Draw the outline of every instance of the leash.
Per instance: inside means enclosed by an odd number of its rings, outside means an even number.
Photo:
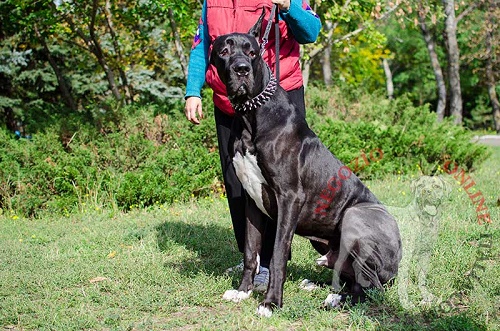
[[[274,4],[271,10],[269,18],[264,34],[262,38],[262,42],[260,48],[260,55],[262,56],[265,51],[265,47],[267,44],[269,35],[273,20],[274,18],[275,24],[275,49],[276,59],[275,76],[279,84],[279,53],[280,49],[279,42],[279,16],[278,5]]]

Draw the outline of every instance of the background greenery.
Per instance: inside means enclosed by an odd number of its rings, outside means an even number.
[[[83,0],[76,3],[63,0],[2,0],[0,6],[0,122],[13,132],[17,130],[24,135],[35,133],[45,126],[47,121],[60,119],[76,113],[94,122],[104,114],[122,116],[121,106],[125,104],[147,105],[152,104],[170,107],[182,99],[186,80],[188,54],[199,20],[202,2],[198,0],[143,0],[134,2],[119,0]],[[435,111],[438,100],[437,85],[427,46],[418,23],[420,15],[427,26],[442,72],[449,99],[454,93],[449,83],[449,37],[445,25],[444,4],[453,3],[460,61],[459,70],[464,123],[469,128],[495,131],[493,92],[500,93],[499,77],[500,67],[500,7],[497,0],[438,1],[434,0],[377,0],[309,1],[324,25],[317,42],[302,47],[303,74],[307,82],[363,91],[369,95],[386,89],[386,83],[392,82],[394,86],[393,97],[407,97],[416,107],[428,104],[431,111]],[[390,69],[393,79],[388,79],[382,65],[384,60]],[[448,104],[446,116],[451,112]]]
[[[47,212],[70,213],[81,208],[83,203],[98,208],[113,208],[121,210],[144,207],[224,193],[213,117],[210,109],[205,109],[207,116],[199,126],[192,126],[185,118],[179,105],[166,112],[162,106],[124,107],[116,117],[102,116],[91,122],[84,122],[80,116],[69,116],[63,121],[47,124],[42,131],[32,135],[31,139],[18,139],[5,129],[0,129],[0,175],[2,179],[0,190],[0,209],[21,215],[37,216]],[[488,154],[486,147],[471,142],[473,133],[448,121],[438,123],[427,106],[415,107],[406,97],[390,100],[381,95],[351,95],[337,89],[311,87],[308,91],[308,116],[312,127],[331,150],[363,178],[381,178],[388,174],[435,174],[448,159],[454,161],[467,170],[473,170]]]

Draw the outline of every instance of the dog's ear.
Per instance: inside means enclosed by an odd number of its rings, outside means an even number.
[[[411,193],[415,195],[417,190],[417,188],[421,186],[423,181],[425,180],[424,177],[426,176],[420,176],[419,178],[412,181],[410,185],[410,189]]]
[[[452,184],[442,176],[440,174],[438,177],[441,182],[442,182],[443,192],[444,197],[449,197],[451,193],[452,189]]]
[[[262,12],[259,18],[252,28],[249,30],[248,34],[249,34],[253,36],[260,42],[260,38],[262,26],[263,19],[265,15],[265,7],[263,7],[262,10]]]
[[[209,56],[209,63],[213,65],[215,65],[215,61],[216,53],[215,49],[218,49],[219,46],[218,45],[220,42],[221,37],[217,37],[214,41],[212,45],[212,49]]]

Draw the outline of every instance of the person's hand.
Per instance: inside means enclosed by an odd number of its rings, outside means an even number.
[[[290,0],[272,0],[272,3],[277,4],[280,10],[288,10],[290,7]]]
[[[185,106],[185,113],[186,117],[190,122],[194,124],[198,124],[201,122],[198,120],[203,118],[202,103],[200,98],[198,97],[189,97],[186,99]]]

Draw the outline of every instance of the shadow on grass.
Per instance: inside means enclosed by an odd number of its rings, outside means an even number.
[[[198,273],[212,274],[216,276],[223,275],[226,269],[241,262],[242,254],[238,251],[232,229],[213,224],[203,225],[195,225],[179,221],[170,221],[160,224],[155,230],[159,249],[163,252],[170,254],[174,257],[171,261],[166,262],[166,267],[176,269],[187,277],[195,277]],[[450,316],[434,312],[422,312],[416,313],[404,312],[401,307],[392,305],[384,299],[381,293],[379,299],[369,300],[365,305],[344,308],[350,317],[351,323],[361,325],[363,324],[363,315],[378,322],[375,330],[400,330],[404,331],[421,330],[461,330],[484,331],[488,328],[477,319],[465,314],[459,314]],[[330,271],[325,269],[317,272],[311,268],[292,262],[288,266],[288,279],[295,282],[305,278],[312,279],[327,287],[331,276]],[[290,313],[294,317],[289,319],[296,319],[296,314],[300,315],[305,312],[292,313],[298,309],[302,311],[301,307],[287,307],[283,312],[286,319]],[[232,275],[232,286],[237,287],[241,276],[239,272]],[[191,253],[182,252],[185,248]],[[362,318],[356,322],[357,315]],[[315,301],[310,303],[316,305],[319,303]]]
[[[378,331],[384,331],[388,330],[395,331],[419,331],[423,330],[442,331],[447,331],[451,330],[458,331],[487,331],[488,327],[482,322],[478,322],[474,317],[469,314],[463,313],[449,316],[435,313],[419,313],[407,314],[407,313],[396,316],[387,316],[387,311],[385,314],[373,313],[369,313],[368,316],[375,318],[381,323],[374,329]]]
[[[177,221],[170,221],[161,224],[156,227],[157,243],[161,252],[174,252],[180,246],[194,253],[180,260],[176,259],[171,262],[167,262],[169,265],[188,275],[192,275],[201,272],[218,275],[223,274],[226,269],[241,262],[241,255],[238,251],[231,228],[226,228],[216,225],[195,225]]]
[[[200,272],[217,275],[223,274],[227,268],[232,267],[242,262],[243,254],[239,252],[232,229],[213,224],[205,225],[196,225],[179,221],[170,221],[163,223],[156,227],[156,232],[158,247],[163,252],[173,252],[180,246],[194,253],[179,260],[175,259],[171,262],[167,262],[169,267],[173,267],[186,275],[194,275]],[[300,280],[305,278],[312,279],[321,283],[331,280],[331,276],[328,271],[319,273],[310,268],[305,267],[289,261],[288,274],[293,280]],[[239,281],[240,273],[235,273],[235,278]]]

